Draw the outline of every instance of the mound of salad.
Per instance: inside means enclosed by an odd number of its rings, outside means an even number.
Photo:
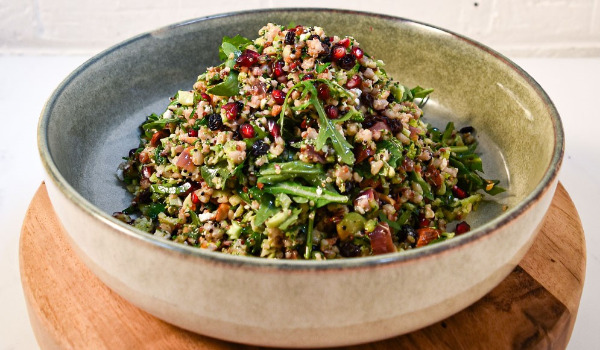
[[[471,230],[465,218],[487,194],[494,195],[504,191],[495,180],[483,179],[482,159],[475,153],[477,145],[473,127],[467,126],[457,130],[451,122],[442,131],[422,121],[422,108],[433,90],[419,87],[409,88],[391,79],[386,73],[383,62],[367,54],[353,37],[327,36],[321,27],[289,26],[266,24],[255,41],[239,36],[224,38],[218,52],[223,63],[201,74],[191,90],[177,91],[162,114],[152,114],[142,123],[139,147],[132,149],[119,168],[119,176],[134,197],[129,207],[113,216],[149,234],[186,245],[230,254],[282,259],[331,259],[376,255],[413,249],[445,240]]]

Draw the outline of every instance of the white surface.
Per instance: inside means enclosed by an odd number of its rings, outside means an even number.
[[[3,130],[0,140],[0,191],[0,222],[4,223],[4,228],[0,233],[0,303],[3,309],[0,313],[0,349],[33,349],[37,347],[28,319],[19,277],[18,260],[18,242],[21,226],[28,204],[43,178],[43,172],[37,151],[36,130],[38,117],[45,101],[62,79],[85,60],[88,56],[0,56],[0,107]],[[578,317],[570,344],[569,349],[590,349],[600,344],[600,333],[597,328],[600,323],[600,303],[597,297],[600,293],[600,236],[594,218],[597,213],[600,185],[598,173],[600,169],[600,120],[595,103],[598,95],[597,83],[600,79],[600,59],[516,59],[518,63],[537,80],[552,98],[562,117],[566,134],[567,146],[560,179],[576,204],[586,233],[587,245],[587,269],[585,286]]]
[[[257,8],[288,7],[326,7],[368,11],[404,17],[435,24],[466,35],[508,54],[526,56],[554,55],[569,56],[588,56],[600,54],[600,0],[427,0],[423,1],[405,0],[302,0],[250,0],[192,1],[170,0],[110,0],[98,1],[90,0],[0,0],[0,53],[79,53],[90,54],[138,33],[179,21],[219,13]]]

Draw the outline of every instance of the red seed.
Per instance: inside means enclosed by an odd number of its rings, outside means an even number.
[[[307,129],[307,120],[305,119],[303,119],[300,125],[300,128],[303,129]]]
[[[251,124],[247,123],[244,123],[240,128],[240,134],[245,138],[252,138],[255,136],[255,132],[254,128]]]
[[[301,35],[303,33],[304,29],[302,26],[299,25],[295,27],[296,36],[297,35]]]
[[[276,103],[281,105],[282,104],[284,103],[286,95],[285,94],[282,90],[273,90],[272,95],[272,96]]]
[[[353,47],[351,51],[355,58],[359,60],[364,56],[364,54],[363,50],[358,47]]]
[[[308,73],[304,75],[302,79],[302,81],[313,79],[315,78],[313,74],[312,73]]]
[[[244,67],[250,67],[255,64],[258,63],[259,56],[260,56],[257,52],[252,50],[247,49],[237,58],[236,63]]]
[[[345,38],[341,40],[338,43],[338,44],[343,46],[344,48],[348,48],[350,45],[350,40],[349,38]]]
[[[226,112],[226,116],[228,120],[233,120],[237,119],[239,111],[239,107],[237,102],[231,102],[222,106],[222,107]]]
[[[360,87],[360,86],[362,83],[362,78],[357,74],[356,74],[347,82],[346,86],[350,89]]]
[[[193,204],[198,204],[200,203],[200,199],[198,197],[195,192],[192,192],[191,196],[191,200]]]
[[[329,105],[325,107],[325,111],[327,115],[330,119],[337,119],[339,116],[339,111],[337,107],[333,105]]]
[[[290,67],[290,71],[291,71],[297,68],[298,64],[295,62],[292,63],[288,66]]]
[[[424,217],[425,216],[420,216],[419,221],[419,227],[424,228],[429,226],[430,224],[430,220]]]
[[[209,95],[205,93],[201,93],[201,95],[202,99],[210,103],[212,103],[212,99]]]
[[[279,137],[280,135],[280,127],[276,122],[275,120],[270,119],[269,121],[268,119],[267,125],[269,133],[275,138]]]
[[[452,191],[456,198],[457,197],[459,199],[463,199],[467,197],[467,196],[466,192],[462,189],[455,185],[454,187],[453,185]]]
[[[279,77],[284,75],[285,72],[284,72],[283,68],[285,64],[281,61],[277,61],[279,62],[275,62],[273,66],[273,74],[275,77]]]
[[[198,135],[198,131],[193,129],[189,129],[188,132],[188,136],[191,137],[197,137]]]
[[[458,235],[463,234],[467,232],[471,229],[469,224],[464,221],[458,223],[455,230],[455,234]]]
[[[340,59],[346,55],[346,50],[343,46],[337,45],[335,45],[332,50],[332,56],[334,60],[338,60]]]
[[[325,84],[319,84],[317,87],[318,97],[322,100],[326,100],[330,98],[330,91],[327,85]]]

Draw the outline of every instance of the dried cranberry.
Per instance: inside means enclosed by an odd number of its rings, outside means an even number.
[[[296,33],[294,31],[290,30],[286,33],[286,35],[284,41],[285,44],[288,45],[294,45],[295,41],[295,37]]]
[[[228,120],[236,120],[240,111],[239,104],[236,102],[230,102],[221,107],[226,111],[226,116]]]
[[[467,197],[467,193],[462,189],[459,187],[455,185],[454,187],[453,185],[452,191],[455,197],[459,199],[463,199]]]
[[[245,138],[252,138],[255,136],[255,132],[254,128],[251,124],[247,123],[244,123],[240,128],[240,134]]]
[[[269,133],[275,138],[279,137],[280,135],[280,126],[275,122],[277,121],[270,119],[272,120],[268,120],[267,125]]]
[[[342,58],[346,55],[346,50],[343,46],[337,45],[335,45],[332,50],[331,52],[333,52],[331,54],[334,60],[338,60]]]
[[[269,150],[270,146],[262,141],[263,140],[258,140],[252,145],[251,152],[254,156],[260,156],[266,154]]]
[[[359,88],[362,83],[362,78],[357,74],[356,73],[346,84],[347,88],[351,89],[355,88]]]
[[[345,39],[341,39],[338,43],[340,45],[344,47],[344,48],[348,48],[350,45],[350,39],[348,38],[343,38]]]
[[[318,97],[322,100],[326,100],[330,98],[330,92],[329,87],[325,84],[319,84],[317,87]]]
[[[418,236],[416,231],[412,226],[408,225],[403,225],[398,232],[398,237],[399,241],[403,242],[408,240],[410,236],[414,239],[410,240],[416,242]]]
[[[364,93],[362,93],[360,97],[360,100],[363,105],[367,107],[373,107],[374,98],[373,97],[370,93],[366,92]]]
[[[258,63],[259,56],[258,52],[251,50],[247,49],[237,58],[236,62],[240,65],[244,67],[249,67],[257,63]]]
[[[216,131],[222,128],[223,126],[221,115],[212,113],[208,117],[208,126],[210,130],[215,131]]]
[[[364,54],[363,50],[358,47],[353,47],[351,51],[352,54],[356,59],[361,60],[359,59],[363,58]]]
[[[464,134],[465,133],[472,133],[476,130],[471,126],[466,126],[462,128],[459,131],[459,132]]]
[[[285,94],[282,90],[273,90],[272,95],[272,96],[276,103],[281,105],[282,104],[284,103],[286,95]]]
[[[281,61],[278,61],[273,64],[273,74],[275,77],[279,77],[283,76],[285,72],[284,72],[283,68],[285,64]]]
[[[197,137],[198,135],[198,131],[193,129],[189,129],[188,132],[188,136],[191,137]]]
[[[310,73],[308,73],[304,75],[302,79],[303,81],[306,80],[315,79],[314,74]]]
[[[339,116],[339,111],[337,107],[333,105],[329,105],[325,107],[325,111],[327,115],[330,119],[337,119]]]
[[[200,199],[199,198],[196,194],[195,192],[192,192],[191,196],[191,200],[193,204],[198,204],[200,203]]]
[[[467,232],[471,229],[469,224],[464,221],[458,223],[455,230],[455,234],[458,235],[463,234]]]
[[[355,257],[360,255],[361,251],[361,250],[360,246],[356,245],[349,241],[345,242],[340,243],[340,254],[344,257]]]
[[[355,65],[356,60],[354,56],[350,54],[346,54],[346,55],[339,59],[338,61],[338,65],[343,69],[348,70],[352,69]]]

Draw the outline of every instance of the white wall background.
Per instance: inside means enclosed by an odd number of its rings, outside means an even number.
[[[92,54],[131,36],[176,22],[218,13],[268,7],[333,7],[376,12],[405,17],[433,24],[471,37],[511,57],[542,56],[583,57],[600,56],[600,0],[395,0],[369,0],[365,1],[339,0],[322,1],[306,0],[246,0],[242,1],[220,0],[103,0],[0,0],[0,54]]]

